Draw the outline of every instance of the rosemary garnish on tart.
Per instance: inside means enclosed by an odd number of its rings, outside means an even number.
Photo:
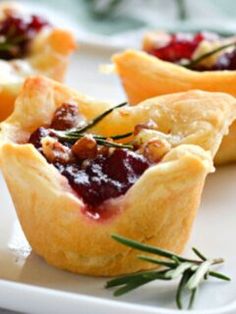
[[[114,293],[114,296],[120,296],[146,284],[155,280],[162,280],[166,281],[174,279],[180,278],[176,294],[176,304],[179,309],[183,309],[183,304],[182,300],[183,292],[188,290],[190,293],[188,308],[191,309],[195,299],[196,293],[199,288],[200,284],[203,280],[207,280],[211,276],[226,281],[230,281],[229,277],[221,273],[212,270],[212,266],[224,263],[224,259],[220,258],[210,259],[207,258],[195,248],[192,249],[198,259],[188,259],[169,251],[160,248],[145,244],[123,237],[119,235],[113,234],[112,238],[122,244],[134,249],[144,252],[153,254],[158,256],[159,258],[142,255],[137,256],[137,258],[154,264],[162,266],[161,270],[146,271],[133,274],[127,275],[113,279],[107,282],[106,288],[119,287]]]
[[[123,103],[119,104],[111,108],[110,108],[90,121],[76,128],[74,128],[70,130],[62,131],[58,131],[54,130],[53,132],[62,140],[67,142],[74,143],[79,139],[85,136],[87,131],[93,127],[113,111],[126,105],[127,105],[127,101]],[[116,143],[112,140],[117,140],[125,138],[127,138],[133,135],[133,132],[127,132],[129,133],[120,134],[108,137],[103,136],[90,133],[91,136],[96,140],[97,144],[109,147],[120,148],[133,149],[133,145],[129,144],[124,144]]]
[[[186,63],[182,64],[181,65],[189,69],[192,69],[201,62],[206,59],[210,57],[219,52],[231,47],[235,47],[236,49],[236,42],[232,42],[227,44],[226,44],[216,48],[201,55],[195,59],[192,60]]]

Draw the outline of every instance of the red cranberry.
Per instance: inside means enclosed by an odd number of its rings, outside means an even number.
[[[63,167],[62,165],[57,163],[56,166],[63,175],[67,177],[73,188],[89,207],[96,208],[105,201],[111,198],[115,198],[124,194],[137,180],[150,165],[148,161],[145,157],[134,152],[122,149],[117,149],[109,156],[98,155],[93,161],[92,159],[84,170],[82,168],[80,163],[74,164],[68,164]]]

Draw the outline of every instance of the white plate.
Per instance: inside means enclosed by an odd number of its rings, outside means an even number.
[[[0,307],[31,313],[85,313],[89,314],[110,313],[116,314],[123,313],[176,313],[174,299],[176,283],[154,283],[146,286],[121,298],[117,299],[112,296],[112,291],[104,290],[105,279],[102,279],[76,275],[50,267],[40,258],[32,252],[24,237],[16,217],[15,212],[2,177],[0,175],[0,197],[1,201],[0,224]],[[194,227],[194,231],[188,247],[195,245],[209,256],[215,257],[219,255],[226,258],[226,264],[219,269],[235,279],[236,277],[236,250],[234,242],[236,238],[236,214],[235,210],[236,196],[235,190],[236,166],[219,168],[216,173],[209,177],[205,188],[201,207]],[[81,91],[93,96],[105,99],[110,99],[118,103],[124,99],[124,95],[117,79],[114,75],[108,76],[98,73],[97,68],[100,63],[109,62],[110,56],[113,52],[111,48],[91,45],[81,47],[80,52],[73,57],[68,76],[68,83]],[[195,308],[197,313],[236,313],[236,283],[234,279],[230,283],[213,280],[204,285],[199,292]],[[190,249],[186,249],[186,254],[190,255]]]

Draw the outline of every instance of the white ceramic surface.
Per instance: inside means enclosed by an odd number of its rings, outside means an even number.
[[[118,299],[112,296],[112,292],[104,289],[106,279],[81,276],[58,270],[48,265],[40,258],[33,253],[24,237],[16,217],[13,206],[2,177],[0,176],[0,293],[0,307],[31,313],[75,313],[98,314],[141,313],[145,314],[158,313],[176,313],[174,298],[176,286],[176,282],[164,283],[152,283],[138,290]],[[235,190],[236,184],[236,166],[232,165],[220,168],[208,178],[204,192],[202,203],[187,250],[186,255],[190,254],[190,247],[194,245],[211,257],[221,256],[226,258],[226,264],[219,269],[231,276],[233,280],[229,283],[211,280],[203,286],[198,295],[194,313],[236,313],[236,251],[234,242],[236,238],[236,214],[235,210],[236,196]],[[99,73],[97,69],[99,64],[109,62],[110,56],[114,51],[110,48],[92,45],[83,45],[78,53],[73,57],[68,76],[68,84],[92,96],[104,99],[110,99],[117,103],[124,100],[124,95],[117,79],[114,75],[108,76]]]

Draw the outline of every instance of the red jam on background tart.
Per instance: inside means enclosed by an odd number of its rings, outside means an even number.
[[[63,80],[69,56],[75,48],[75,40],[70,32],[53,27],[50,22],[41,16],[25,12],[22,7],[12,3],[4,3],[0,5],[0,85],[1,89],[0,94],[0,121],[6,118],[12,112],[16,96],[22,83],[27,76],[37,73],[39,73],[60,81]]]
[[[13,10],[13,11],[10,10],[6,12],[4,19],[0,20],[0,34],[1,38],[0,53],[0,59],[4,60],[21,59],[26,57],[29,52],[31,42],[38,33],[46,27],[49,27],[49,22],[42,17],[35,15],[30,15],[24,16]]]
[[[196,91],[169,95],[148,100],[136,106],[121,104],[115,107],[111,104],[93,100],[51,80],[41,77],[27,79],[17,99],[14,113],[1,124],[0,141],[0,165],[10,191],[20,221],[25,234],[34,251],[45,259],[48,263],[60,268],[83,274],[108,276],[148,269],[154,266],[136,258],[137,252],[112,240],[111,235],[115,233],[179,253],[183,250],[188,239],[200,200],[206,176],[209,172],[213,171],[212,160],[219,147],[222,137],[228,130],[230,124],[236,117],[235,99],[229,95]],[[203,107],[208,108],[204,113]]]
[[[156,57],[162,60],[182,65],[184,66],[211,52],[216,51],[216,52],[207,57],[202,59],[202,61],[192,63],[191,69],[197,71],[209,71],[232,70],[236,70],[236,49],[234,43],[236,39],[233,37],[221,37],[215,33],[203,32],[195,33],[177,33],[171,34],[159,32],[148,33],[144,38],[143,50]],[[226,49],[222,48],[226,46]]]

